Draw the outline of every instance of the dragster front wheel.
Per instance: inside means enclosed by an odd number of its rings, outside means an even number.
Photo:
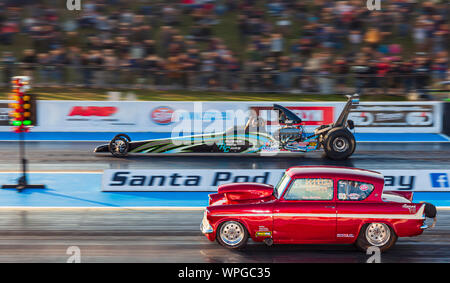
[[[352,133],[348,129],[344,128],[336,128],[328,132],[324,138],[324,142],[323,145],[326,156],[331,159],[336,160],[342,160],[346,159],[354,153],[356,146],[356,142],[354,137]]]
[[[127,155],[128,153],[129,147],[129,143],[131,140],[127,135],[123,134],[119,134],[114,137],[110,142],[108,148],[112,155],[116,157],[123,157]]]

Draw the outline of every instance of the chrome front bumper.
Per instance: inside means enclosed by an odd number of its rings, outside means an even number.
[[[213,228],[212,227],[209,223],[206,216],[206,211],[205,213],[201,223],[200,224],[200,229],[203,234],[208,234],[213,232]]]

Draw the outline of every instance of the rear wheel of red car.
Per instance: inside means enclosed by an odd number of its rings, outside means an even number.
[[[217,233],[217,240],[221,245],[230,249],[241,249],[245,247],[247,243],[248,237],[248,233],[245,227],[240,223],[236,221],[227,221],[222,223],[219,228]]]
[[[379,248],[381,252],[387,251],[389,249],[394,245],[397,239],[397,236],[392,228],[388,225],[384,223],[370,223],[363,226],[357,239],[355,243],[356,247],[360,250],[364,252],[371,246],[375,246]]]

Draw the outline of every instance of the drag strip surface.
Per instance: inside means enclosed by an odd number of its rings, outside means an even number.
[[[178,169],[182,170],[186,168],[205,169],[220,169],[224,168],[241,169],[285,169],[292,166],[301,165],[335,165],[357,167],[367,169],[433,169],[450,167],[450,143],[364,143],[358,144],[355,152],[350,159],[343,161],[335,161],[324,158],[322,151],[306,153],[285,153],[279,156],[239,155],[216,154],[184,155],[171,155],[165,154],[151,155],[139,154],[131,155],[125,158],[114,158],[109,153],[101,154],[93,154],[93,149],[101,143],[81,142],[28,142],[26,150],[30,170],[93,170],[116,169]],[[0,171],[15,171],[19,169],[18,143],[14,142],[0,142]]]
[[[69,257],[66,252],[70,246],[77,246],[81,252],[81,262],[205,262],[210,263],[233,262],[272,262],[276,263],[287,262],[366,262],[369,256],[356,250],[352,245],[276,245],[268,247],[261,243],[249,242],[247,249],[240,251],[230,251],[213,242],[208,241],[199,230],[199,224],[202,218],[203,210],[181,210],[101,209],[0,209],[0,262],[66,262]],[[437,224],[434,229],[425,231],[420,237],[400,238],[393,249],[381,255],[381,262],[450,262],[450,210],[439,210]]]

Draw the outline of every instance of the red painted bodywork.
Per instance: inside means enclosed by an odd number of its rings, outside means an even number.
[[[290,167],[285,174],[291,178],[286,187],[296,178],[329,178],[333,180],[334,186],[333,200],[327,201],[300,200],[285,200],[284,195],[286,191],[283,187],[282,195],[277,198],[273,194],[273,186],[264,184],[250,183],[235,183],[219,186],[217,194],[211,194],[205,216],[213,232],[204,234],[209,240],[215,241],[217,228],[225,221],[231,220],[238,221],[244,225],[253,241],[261,241],[268,237],[272,237],[274,243],[294,243],[298,244],[319,243],[353,243],[358,237],[361,228],[365,223],[380,222],[388,224],[399,237],[414,236],[419,235],[424,231],[420,228],[423,224],[425,218],[423,214],[424,204],[411,204],[412,192],[387,192],[383,193],[384,179],[382,175],[376,172],[353,168],[322,166]],[[360,201],[338,200],[337,195],[337,184],[340,179],[359,181],[374,185],[374,189],[366,199]],[[268,235],[262,235],[256,232],[272,232]]]

